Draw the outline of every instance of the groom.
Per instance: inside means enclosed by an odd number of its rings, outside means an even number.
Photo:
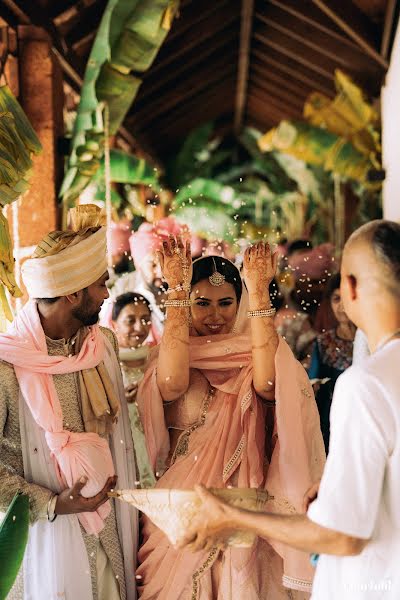
[[[73,231],[58,231],[48,234],[23,266],[23,279],[31,299],[19,313],[7,334],[0,336],[0,509],[4,510],[18,490],[29,496],[31,527],[22,570],[9,597],[13,599],[43,600],[61,598],[68,600],[134,600],[136,596],[134,569],[137,543],[137,514],[129,505],[109,500],[107,494],[117,483],[120,488],[132,488],[136,479],[131,434],[118,361],[116,340],[112,332],[97,325],[101,305],[108,296],[107,287],[106,236],[98,208],[93,206],[81,206],[73,211]]]

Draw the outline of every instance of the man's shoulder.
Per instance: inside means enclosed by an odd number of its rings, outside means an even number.
[[[114,332],[110,329],[106,327],[100,326],[100,330],[102,333],[108,340],[112,345],[116,353],[118,354],[118,344],[116,336]]]
[[[3,376],[1,375],[9,375],[10,373],[14,373],[14,367],[12,364],[0,359],[0,380],[2,381],[1,377]]]

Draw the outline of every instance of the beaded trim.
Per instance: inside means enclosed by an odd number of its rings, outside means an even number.
[[[183,431],[178,440],[175,450],[171,459],[170,466],[174,463],[177,457],[187,455],[189,448],[189,444],[190,436],[195,430],[204,425],[206,417],[211,401],[215,394],[215,388],[210,386],[205,398],[201,415],[200,420],[187,429],[188,430]]]
[[[223,473],[223,477],[224,483],[229,478],[231,470],[241,454],[244,446],[245,440],[245,436],[243,435],[234,453],[229,461],[224,468]]]
[[[191,302],[190,300],[186,299],[187,300],[182,299],[182,300],[177,299],[175,300],[166,300],[164,304],[167,307],[190,307],[192,303]]]
[[[270,309],[250,310],[246,313],[248,318],[259,317],[271,317],[275,315],[276,313],[276,309],[274,308],[268,308]]]
[[[287,576],[288,575],[283,575],[282,580],[283,585],[286,587],[297,590],[302,591],[311,592],[312,586],[312,582],[308,581]]]
[[[192,576],[192,591],[191,600],[198,600],[199,596],[199,580],[202,574],[209,568],[210,568],[217,557],[219,551],[218,547],[214,547],[211,551],[206,560],[203,564]]]
[[[252,397],[252,392],[251,390],[242,398],[241,403],[241,411],[244,412],[249,404],[250,404]]]

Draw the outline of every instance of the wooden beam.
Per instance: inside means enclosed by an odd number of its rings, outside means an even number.
[[[165,119],[157,123],[157,147],[162,146],[168,146],[171,141],[176,142],[176,138],[180,131],[187,133],[206,121],[214,120],[224,118],[228,114],[233,116],[233,104],[232,99],[234,96],[235,83],[233,79],[231,87],[225,83],[214,90],[206,90],[196,98],[168,115]],[[232,118],[229,119],[232,127]]]
[[[317,74],[287,58],[281,54],[272,50],[264,51],[253,49],[252,54],[258,58],[261,62],[265,62],[273,67],[279,72],[285,76],[289,76],[296,80],[301,82],[310,88],[310,92],[316,90],[329,96],[333,96],[334,86],[329,87],[329,83],[326,79],[321,77]]]
[[[262,10],[256,12],[256,19],[303,45],[305,45],[320,54],[325,56],[334,61],[341,67],[347,70],[353,70],[358,67],[359,71],[367,71],[376,73],[382,68],[370,60],[361,49],[348,39],[342,38],[339,40],[326,34],[326,32],[306,21],[302,20],[290,13],[285,11],[281,8],[268,3]]]
[[[192,5],[185,8],[180,8],[179,15],[176,19],[172,28],[167,37],[165,42],[166,46],[177,38],[187,32],[197,31],[201,26],[201,22],[206,20],[214,13],[223,9],[226,15],[228,11],[235,12],[237,17],[239,16],[240,8],[239,4],[241,0],[220,0],[216,2],[212,0],[205,4],[203,0],[201,10],[199,10],[199,6],[197,2],[192,3]],[[236,10],[232,11],[232,4],[238,5]]]
[[[393,29],[393,25],[397,3],[396,0],[387,0],[387,4],[385,14],[385,18],[383,31],[380,52],[382,56],[385,60],[388,60],[390,44],[392,36]]]
[[[166,69],[158,75],[152,76],[151,70],[140,89],[134,106],[135,110],[140,108],[141,105],[156,96],[159,97],[166,89],[170,90],[187,78],[187,76],[192,74],[205,61],[212,63],[214,59],[219,58],[225,49],[237,40],[237,28],[234,23],[226,33],[217,36],[214,43],[204,42],[185,55],[171,68]]]
[[[153,122],[157,116],[167,113],[175,106],[184,103],[187,99],[192,97],[199,93],[205,88],[210,88],[216,83],[228,77],[232,77],[236,69],[234,61],[230,63],[224,58],[218,62],[211,65],[207,65],[207,68],[197,71],[192,78],[182,82],[179,86],[172,90],[168,96],[165,95],[153,103],[150,102],[143,106],[140,111],[133,110],[133,114],[134,118],[140,125]],[[227,68],[227,62],[231,65]]]
[[[329,81],[333,81],[334,77],[335,63],[311,51],[304,46],[301,46],[280,33],[270,30],[265,30],[261,33],[255,33],[254,38],[266,46],[270,47],[296,62],[301,64],[310,70],[325,78]]]
[[[261,65],[257,62],[253,60],[251,66],[250,77],[250,81],[271,81],[283,89],[300,98],[306,98],[310,93],[310,87],[303,84],[303,83],[288,77],[281,76],[275,69],[268,68],[264,65]]]
[[[314,29],[321,31],[325,35],[334,39],[339,43],[353,46],[355,48],[359,49],[358,45],[351,39],[347,37],[339,27],[330,19],[308,0],[307,2],[296,0],[269,0],[268,4],[279,8],[287,14],[285,15],[291,15],[301,22],[308,24]],[[258,10],[261,10],[261,5]]]
[[[192,31],[186,33],[172,43],[162,47],[156,59],[149,72],[149,77],[154,77],[156,73],[166,69],[167,67],[172,68],[171,63],[178,62],[179,59],[183,59],[186,53],[190,50],[197,48],[200,43],[205,42],[212,44],[215,38],[221,35],[221,31],[223,31],[232,25],[235,21],[239,23],[239,17],[235,14],[230,14],[226,15],[226,11],[220,11],[218,10],[207,22],[203,23],[203,27],[197,31],[195,36]],[[146,76],[144,76],[144,81],[146,80]]]
[[[385,69],[389,67],[386,59],[382,57],[377,49],[378,39],[372,23],[356,5],[351,2],[337,2],[337,0],[312,0],[312,2],[334,22],[351,38],[361,47],[366,54],[372,58]]]
[[[301,114],[303,113],[304,98],[295,95],[291,92],[280,86],[277,87],[273,82],[266,80],[261,80],[253,77],[248,87],[249,91],[257,92],[259,90],[267,94],[270,94],[289,106],[296,110]]]
[[[266,107],[265,103],[258,98],[252,95],[249,95],[247,113],[253,115],[256,120],[267,123],[266,127],[270,128],[270,122],[274,126],[278,125],[282,120],[287,119],[291,120],[292,116],[283,112],[281,106],[277,106],[270,102]]]
[[[236,96],[235,104],[234,131],[238,136],[242,128],[244,111],[246,102],[246,98],[249,70],[250,51],[254,6],[254,0],[242,0],[239,55],[238,64],[238,70]]]
[[[266,94],[259,90],[251,89],[251,92],[249,89],[249,96],[258,100],[264,106],[264,110],[268,111],[269,108],[272,107],[277,110],[280,114],[282,119],[288,118],[298,120],[302,118],[302,113],[301,109],[294,108],[285,103],[279,98],[275,96],[270,93]]]

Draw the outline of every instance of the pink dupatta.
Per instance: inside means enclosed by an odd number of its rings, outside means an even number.
[[[297,362],[285,341],[280,339],[275,359],[276,371],[276,398],[274,430],[268,432],[274,442],[270,464],[265,459],[265,403],[256,396],[252,383],[251,340],[249,335],[230,334],[190,338],[190,368],[199,369],[216,391],[204,424],[190,435],[188,455],[178,457],[156,485],[161,488],[189,489],[200,482],[208,486],[224,487],[232,483],[238,487],[266,487],[275,498],[269,509],[278,512],[301,512],[304,492],[321,476],[325,460],[325,454],[320,429],[318,412],[307,375],[302,366]],[[183,597],[191,575],[207,562],[204,553],[191,554],[186,551],[177,551],[170,547],[164,536],[147,523],[144,530],[145,542],[139,553],[140,567],[138,571],[144,583],[141,597],[145,600],[156,598],[160,600]],[[157,356],[153,356],[138,393],[139,406],[145,431],[150,459],[155,470],[160,470],[169,452],[169,435],[165,424],[163,403],[156,381]],[[297,589],[309,589],[313,574],[307,555],[284,546],[270,543],[283,559],[285,585]],[[241,549],[228,550],[239,564],[244,565],[238,580],[251,579],[251,564],[255,562],[254,557],[247,560],[249,552]]]
[[[11,325],[7,334],[0,335],[0,359],[13,365],[22,395],[28,406],[37,424],[44,430],[47,443],[54,459],[58,478],[64,487],[70,487],[83,475],[89,479],[81,493],[88,497],[94,496],[103,488],[108,477],[114,475],[114,466],[108,442],[95,433],[75,433],[64,429],[62,412],[52,375],[68,373],[96,367],[103,360],[105,351],[103,336],[98,326],[91,327],[78,355],[69,357],[48,355],[45,335],[41,324],[36,302],[31,300],[24,307]],[[78,517],[82,525],[88,533],[97,535],[104,526],[104,521],[110,512],[110,506],[108,501],[93,513],[80,513]]]

